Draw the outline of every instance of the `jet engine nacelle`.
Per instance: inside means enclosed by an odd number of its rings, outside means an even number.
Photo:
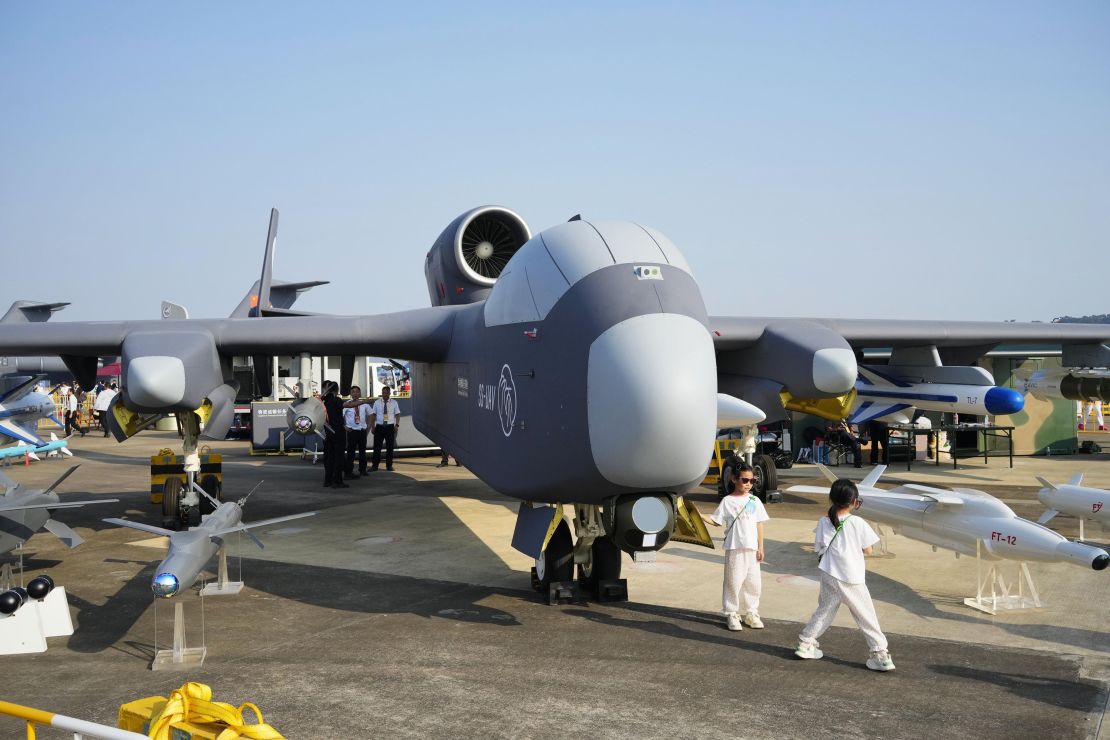
[[[121,359],[125,404],[131,411],[164,413],[198,409],[212,391],[225,383],[225,374],[212,336],[207,331],[192,329],[160,329],[156,331],[133,331],[123,341]]]
[[[531,237],[531,231],[522,218],[510,210],[495,206],[484,206],[470,210],[453,220],[437,239],[427,254],[425,262],[425,275],[432,305],[459,305],[484,300],[510,259]]]

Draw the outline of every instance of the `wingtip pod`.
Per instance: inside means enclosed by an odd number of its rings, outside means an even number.
[[[1056,546],[1056,551],[1064,561],[1092,569],[1098,571],[1105,570],[1110,563],[1110,555],[1102,548],[1071,541],[1065,541]]]

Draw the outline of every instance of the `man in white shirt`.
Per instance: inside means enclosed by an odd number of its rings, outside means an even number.
[[[93,407],[103,431],[103,436],[108,438],[109,434],[108,417],[107,417],[109,406],[112,400],[117,393],[116,386],[114,383],[109,387],[105,387],[96,395]]]
[[[366,475],[367,471],[366,444],[369,418],[371,414],[371,407],[361,396],[361,390],[359,386],[352,386],[350,390],[351,399],[344,404],[344,421],[347,431],[346,476],[351,479]],[[354,474],[354,458],[357,450],[359,457],[359,474]]]
[[[371,471],[378,470],[383,442],[386,448],[386,470],[393,471],[393,454],[395,446],[396,434],[400,425],[400,410],[396,400],[390,399],[391,389],[385,385],[382,390],[382,397],[375,401],[372,408],[373,434],[374,439]]]

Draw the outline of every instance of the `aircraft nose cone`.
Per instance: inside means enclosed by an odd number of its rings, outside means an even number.
[[[1014,389],[1003,387],[993,387],[985,393],[984,404],[987,411],[991,416],[1013,414],[1021,410],[1024,405],[1024,398],[1022,394]]]
[[[590,347],[587,376],[587,417],[592,455],[598,471],[612,483],[638,489],[666,489],[687,484],[704,475],[716,432],[717,396],[716,364],[712,341],[704,325],[689,316],[674,314],[649,314],[622,321],[602,333]]]
[[[165,407],[172,406],[182,401],[186,390],[186,376],[184,364],[180,358],[168,356],[143,356],[134,358],[129,363],[126,370],[126,391],[130,399],[143,406],[154,407]]]
[[[1110,555],[1104,554],[1095,558],[1092,563],[1092,568],[1097,571],[1103,570],[1107,568],[1108,564],[1110,564]]]
[[[814,386],[824,392],[841,394],[849,391],[855,384],[858,370],[855,356],[850,349],[840,348],[824,348],[815,352],[813,356],[812,373]]]

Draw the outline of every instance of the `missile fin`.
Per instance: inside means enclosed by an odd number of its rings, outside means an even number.
[[[65,545],[71,549],[85,542],[80,536],[65,524],[56,520],[48,519],[43,525],[45,529],[62,541]]]
[[[1036,475],[1036,479],[1045,487],[1052,490],[1057,490],[1056,486],[1044,478]]]
[[[837,476],[833,473],[824,465],[819,464],[816,466],[821,473],[830,483],[834,483],[838,480]]]
[[[876,465],[860,483],[860,487],[865,487],[874,488],[885,471],[887,467],[886,465]]]
[[[1076,486],[1081,485],[1083,478],[1083,473],[1078,473],[1073,476],[1069,482],[1069,485]]]
[[[828,493],[828,488],[826,487],[806,485],[796,485],[785,489],[789,492],[809,493],[826,494]]]
[[[1059,512],[1053,509],[1047,509],[1037,521],[1038,524],[1044,525],[1058,514]]]

